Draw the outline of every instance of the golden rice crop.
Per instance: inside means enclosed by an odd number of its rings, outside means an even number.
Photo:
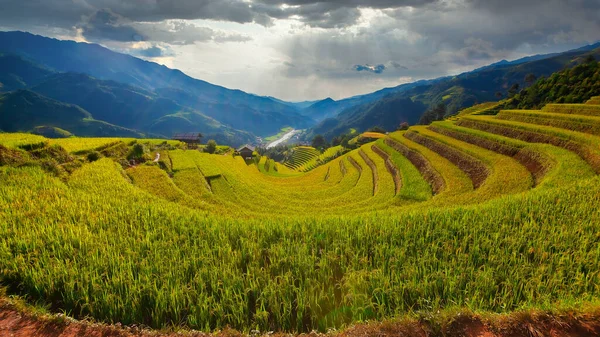
[[[194,150],[160,150],[163,163],[139,165],[125,170],[109,157],[75,168],[70,175],[55,176],[30,147],[31,161],[20,167],[0,167],[0,284],[9,294],[22,295],[29,301],[81,318],[162,328],[175,325],[206,331],[226,329],[297,332],[324,331],[367,320],[383,320],[406,315],[435,315],[440,311],[461,308],[482,312],[508,312],[525,308],[576,307],[600,301],[600,238],[597,234],[600,221],[600,180],[586,158],[575,147],[535,143],[536,138],[512,138],[472,128],[468,122],[502,126],[516,132],[527,130],[577,144],[592,154],[600,151],[600,137],[557,127],[502,120],[498,118],[466,115],[456,122],[443,122],[394,133],[302,173],[279,172],[280,165],[265,157],[257,165],[231,155],[211,155]],[[486,178],[476,190],[466,172],[438,152],[447,148],[481,163],[487,170]],[[43,147],[47,139],[28,136],[0,134],[0,144],[12,147],[38,143]],[[99,148],[100,140],[73,139],[59,141],[72,152]],[[436,172],[445,182],[436,196],[414,162]],[[517,161],[518,155],[529,155],[545,168],[535,188],[526,161]],[[402,184],[398,193],[385,156],[372,150],[374,145],[386,154],[400,175]],[[421,162],[408,160],[398,143],[419,155]]]

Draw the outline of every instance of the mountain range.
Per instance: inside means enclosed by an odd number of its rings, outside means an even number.
[[[531,56],[512,61],[503,61],[455,76],[442,77],[437,79],[401,85],[397,87],[384,89],[375,93],[339,101],[339,103],[328,100],[324,103],[329,109],[337,104],[344,106],[349,100],[354,103],[344,107],[333,116],[322,120],[305,134],[307,141],[319,133],[329,139],[353,129],[361,131],[377,126],[393,132],[403,121],[412,125],[418,123],[421,116],[428,110],[444,104],[447,115],[451,115],[466,107],[479,103],[504,99],[513,85],[523,88],[533,84],[525,79],[529,74],[533,74],[535,78],[546,77],[565,68],[569,68],[581,63],[590,55],[600,60],[600,42],[566,52]]]
[[[187,76],[183,72],[127,55],[114,52],[99,45],[58,40],[21,32],[0,32],[0,70],[4,70],[0,76],[0,91],[5,92],[20,89],[26,89],[60,101],[77,105],[89,111],[93,117],[111,124],[134,127],[142,134],[157,137],[170,137],[173,133],[198,131],[223,142],[234,144],[254,141],[257,136],[267,136],[277,133],[282,127],[289,126],[305,128],[315,124],[313,120],[299,113],[295,107],[275,101],[270,98],[249,94],[239,90],[232,90]],[[67,130],[77,135],[96,136],[83,133],[79,130]],[[1,124],[0,129],[8,129]]]
[[[353,128],[361,132],[376,125],[392,131],[402,122],[416,124],[425,111],[442,103],[446,106],[447,114],[452,114],[464,107],[480,102],[498,100],[506,96],[512,85],[527,86],[526,75],[547,76],[566,67],[572,66],[588,55],[600,56],[600,43],[567,52],[533,56],[513,61],[503,61],[459,75],[414,82],[380,90],[373,93],[339,100],[328,98],[319,101],[287,102],[271,97],[260,96],[226,88],[187,76],[181,71],[112,51],[99,45],[58,40],[21,32],[0,32],[0,131],[61,130],[52,134],[72,134],[80,136],[170,137],[177,132],[199,132],[222,143],[233,145],[256,142],[257,137],[273,135],[286,126],[307,130],[304,137],[308,139],[319,133],[330,139]]]

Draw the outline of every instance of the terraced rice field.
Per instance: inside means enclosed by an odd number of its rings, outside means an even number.
[[[330,148],[326,150],[321,154],[304,163],[300,166],[295,169],[301,172],[306,172],[311,170],[322,164],[327,162],[339,156],[343,150],[343,146],[336,146]]]
[[[321,154],[318,150],[312,147],[304,146],[299,146],[292,149],[292,152],[289,158],[284,164],[289,168],[295,170],[299,170],[306,165],[310,165],[310,163],[317,160]]]
[[[365,132],[360,135],[360,137],[365,138],[378,139],[385,138],[385,134],[380,133],[376,132]]]
[[[560,309],[587,310],[600,305],[600,228],[600,135],[597,131],[599,104],[576,105],[550,105],[540,111],[502,111],[496,116],[464,114],[458,118],[390,134],[301,174],[298,170],[321,154],[310,148],[298,148],[288,168],[263,156],[256,166],[232,155],[211,155],[191,150],[166,150],[160,154],[168,164],[168,170],[155,165],[141,165],[125,169],[108,157],[85,164],[65,178],[56,177],[36,165],[0,167],[0,282],[10,294],[24,295],[30,303],[44,303],[53,310],[107,322],[135,323],[160,328],[174,325],[212,332],[229,326],[239,330],[302,332],[345,327],[357,322],[411,316],[432,317],[465,308],[477,312],[492,313],[536,309]],[[33,136],[0,134],[0,143],[7,148],[0,157],[41,140]],[[70,147],[71,152],[88,147],[83,145]]]
[[[503,102],[504,101],[499,101],[501,102],[489,102],[478,104],[468,108],[461,110],[458,114],[459,116],[466,115],[471,115],[488,114],[497,109]]]

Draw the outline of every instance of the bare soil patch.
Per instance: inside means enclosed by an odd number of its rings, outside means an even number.
[[[0,336],[21,337],[73,337],[80,336],[103,337],[234,337],[250,336],[291,337],[297,336],[308,337],[361,337],[366,336],[389,337],[577,337],[600,336],[600,311],[581,314],[572,313],[556,315],[522,312],[485,318],[472,314],[458,314],[441,324],[415,319],[357,324],[340,331],[332,331],[326,334],[314,332],[298,335],[287,333],[260,332],[254,331],[247,335],[231,329],[210,334],[193,331],[171,332],[164,332],[135,327],[126,327],[118,325],[99,324],[86,321],[79,321],[59,315],[37,315],[24,312],[0,298]]]

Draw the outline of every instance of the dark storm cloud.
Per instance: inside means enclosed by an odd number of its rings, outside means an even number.
[[[382,60],[391,60],[383,63],[387,68],[376,78],[393,80],[400,77],[423,78],[433,78],[468,70],[507,58],[509,59],[530,54],[546,53],[563,51],[600,40],[600,1],[577,0],[573,1],[551,0],[540,1],[494,0],[450,0],[441,2],[433,2],[416,9],[404,8],[384,9],[387,17],[377,17],[368,27],[360,28],[352,33],[344,32],[314,32],[298,35],[282,43],[282,48],[295,68],[282,68],[283,75],[294,78],[309,77],[318,69],[330,79],[336,78],[344,81],[361,75],[353,65],[380,64]]]
[[[244,23],[254,22],[266,26],[272,25],[274,19],[285,19],[293,17],[310,26],[325,28],[345,27],[356,23],[359,16],[359,8],[393,9],[407,7],[422,7],[440,0],[378,0],[374,1],[360,0],[311,1],[305,0],[257,0],[250,2],[239,0],[131,0],[127,1],[109,0],[72,0],[67,3],[63,0],[0,0],[0,21],[5,25],[15,25],[32,24],[54,26],[69,28],[81,24],[81,17],[89,17],[102,10],[108,9],[113,14],[135,22],[157,22],[175,19],[203,19]],[[107,27],[107,35],[123,38],[118,29]]]
[[[320,4],[328,4],[337,8],[344,7],[363,7],[383,9],[391,8],[406,7],[408,6],[413,7],[421,7],[427,4],[437,2],[437,0],[326,0],[328,1],[320,0],[259,0],[256,2],[277,6],[285,5],[292,6],[298,6]]]
[[[253,6],[254,9],[271,17],[280,19],[284,18],[297,17],[304,23],[312,27],[329,28],[337,28],[346,27],[355,24],[360,16],[359,8],[394,9],[408,7],[422,7],[440,1],[438,0],[377,0],[373,1],[363,0],[340,0],[326,1],[304,0],[257,0]],[[291,6],[286,8],[282,8],[283,5]]]
[[[108,9],[103,9],[96,12],[84,21],[85,22],[78,27],[82,30],[82,35],[89,40],[107,40],[123,42],[136,42],[143,41],[146,39],[141,32],[124,22],[123,18]]]
[[[379,74],[383,73],[386,68],[385,65],[381,64],[373,66],[368,64],[364,65],[354,65],[353,69],[359,72],[363,71],[370,72],[377,74]]]
[[[252,38],[246,35],[231,33],[226,33],[206,27],[197,26],[184,20],[173,20],[153,23],[144,22],[131,24],[138,30],[144,32],[148,40],[167,43],[173,45],[187,45],[199,42],[214,41],[218,43],[229,42],[242,42],[251,40]]]

